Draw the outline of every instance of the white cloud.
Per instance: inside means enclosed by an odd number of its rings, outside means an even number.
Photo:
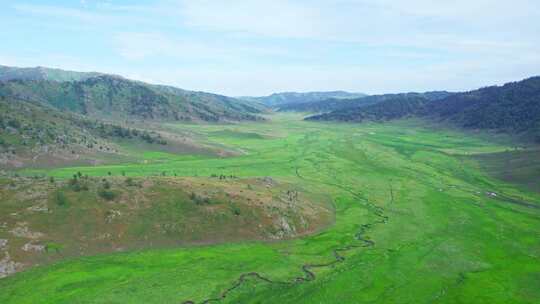
[[[23,4],[17,4],[12,7],[18,11],[24,13],[43,16],[50,17],[65,18],[74,19],[79,21],[96,23],[105,21],[107,17],[99,14],[79,9],[62,7],[58,6],[43,5]]]
[[[238,0],[165,0],[143,5],[120,5],[116,2],[87,0],[85,5],[73,6],[17,4],[13,6],[20,14],[43,17],[31,20],[58,20],[60,25],[71,29],[81,24],[89,31],[94,29],[106,42],[96,49],[100,55],[109,56],[106,68],[116,71],[104,70],[100,58],[94,59],[94,69],[195,89],[213,91],[236,95],[264,93],[280,90],[306,90],[343,89],[372,92],[433,89],[465,89],[524,77],[540,71],[540,6],[536,0],[461,0],[449,1],[415,0],[406,1],[388,0],[369,1],[365,0],[286,0],[264,1]],[[44,55],[22,61],[45,65],[56,62]],[[77,65],[76,54],[65,55],[71,68]]]
[[[240,0],[220,1],[203,0],[199,1],[181,1],[180,13],[188,26],[209,30],[222,32],[245,33],[275,37],[317,37],[322,29],[320,21],[321,13],[317,7],[308,6],[285,0],[277,0],[264,2]]]
[[[229,0],[225,1],[207,0],[198,1],[180,0],[180,13],[188,26],[218,32],[282,38],[294,38],[315,39],[323,41],[347,41],[379,46],[434,47],[460,48],[465,45],[453,41],[466,40],[479,46],[479,44],[506,45],[512,42],[507,35],[514,33],[516,40],[525,36],[537,41],[538,23],[531,28],[522,26],[523,22],[530,24],[534,18],[540,18],[540,6],[533,0],[498,1],[488,0],[474,0],[439,1],[425,0],[399,1],[392,0],[368,1],[342,0],[338,1],[301,1],[283,0],[269,1],[264,3],[247,0]]]
[[[284,56],[288,55],[285,50],[275,47],[260,47],[215,41],[207,39],[187,38],[180,38],[157,32],[125,32],[114,35],[114,45],[121,56],[127,59],[140,61],[152,57],[164,57],[174,59],[182,59],[186,61],[195,60],[206,60],[210,62],[219,62],[245,60],[246,56]]]

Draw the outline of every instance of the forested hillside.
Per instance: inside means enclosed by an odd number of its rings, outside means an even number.
[[[502,86],[493,86],[451,96],[436,103],[430,103],[426,108],[423,115],[452,122],[466,128],[479,129],[491,129],[503,131],[534,134],[540,142],[540,77],[533,77],[522,81],[509,83]]]
[[[444,98],[438,99],[446,94],[402,95],[397,98],[390,98],[370,106],[344,107],[326,114],[318,115],[306,118],[310,120],[355,121],[373,120],[377,121],[394,119],[412,115],[431,119],[437,121],[443,121],[450,122],[458,126],[471,129],[484,129],[523,134],[540,142],[540,77],[533,77],[522,81],[509,83],[502,86],[494,86],[463,93],[450,94]],[[375,98],[374,95],[363,99]]]
[[[360,122],[365,120],[380,121],[395,119],[404,117],[410,115],[418,114],[429,100],[423,97],[410,94],[387,99],[361,107],[349,108],[324,114],[308,117],[307,120],[325,120],[348,121]]]
[[[104,118],[129,118],[195,121],[222,121],[255,120],[260,118],[256,115],[262,111],[261,107],[250,103],[223,96],[200,92],[194,92],[177,89],[146,84],[141,82],[129,80],[121,77],[108,75],[102,75],[78,81],[61,82],[46,80],[13,80],[0,82],[0,96],[11,97],[27,101],[50,105],[60,110],[65,110],[93,117]]]
[[[405,93],[391,94],[373,95],[359,98],[344,100],[330,99],[312,102],[308,102],[295,104],[286,104],[279,107],[279,111],[311,112],[314,113],[323,113],[337,111],[349,111],[359,113],[359,108],[362,107],[371,105],[388,100],[395,100],[397,101],[402,100],[406,101],[412,98],[422,98],[428,100],[437,100],[445,98],[452,94],[452,93],[444,91],[432,91],[434,92],[416,93]],[[351,114],[343,113],[338,113],[339,116],[346,116]]]

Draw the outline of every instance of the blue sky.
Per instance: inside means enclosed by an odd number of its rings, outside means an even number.
[[[18,66],[45,66],[76,70],[114,73],[139,80],[231,95],[264,95],[280,91],[341,90],[371,93],[435,90],[439,89],[464,90],[516,80],[540,74],[540,2],[536,0],[501,1],[497,0],[411,0],[407,1],[387,0],[370,1],[348,0],[275,0],[269,1],[217,0],[63,1],[0,1],[4,3],[0,12],[1,39],[0,64]]]

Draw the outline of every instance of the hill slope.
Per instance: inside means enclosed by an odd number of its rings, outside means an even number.
[[[540,77],[533,77],[517,82],[508,83],[502,86],[494,86],[454,95],[444,99],[437,103],[430,103],[423,114],[427,116],[449,121],[466,128],[481,129],[490,129],[511,132],[529,132],[540,136]]]
[[[69,71],[58,69],[42,67],[32,67],[26,68],[3,66],[0,65],[0,81],[5,81],[18,79],[19,80],[46,80],[63,82],[64,81],[78,81],[98,76],[103,74],[95,72],[81,72]]]
[[[0,247],[0,255],[5,263],[6,252],[15,267],[7,271],[0,270],[0,278],[38,264],[46,264],[66,258],[141,249],[176,247],[180,245],[206,244],[250,240],[275,240],[286,239],[315,231],[331,223],[333,216],[326,202],[320,201],[314,202],[308,199],[311,195],[290,190],[292,185],[274,182],[270,188],[263,179],[211,178],[186,178],[164,177],[140,178],[118,176],[105,178],[91,177],[76,172],[70,180],[48,179],[0,178],[0,197],[5,198],[0,206],[0,221],[11,228],[11,233],[4,229],[0,230],[0,238],[9,248]],[[17,212],[25,216],[25,222],[15,221],[10,214]]]
[[[391,100],[398,101],[402,100],[406,102],[411,99],[417,98],[421,98],[429,101],[442,99],[451,95],[452,93],[444,91],[431,91],[433,92],[417,93],[409,93],[387,94],[368,96],[354,99],[344,100],[329,99],[320,101],[295,104],[290,104],[284,105],[279,108],[279,111],[287,111],[308,112],[321,113],[337,111],[344,111],[336,114],[339,116],[351,116],[352,114],[346,112],[352,112],[359,113],[359,108]],[[391,103],[385,103],[388,105]]]
[[[368,95],[361,93],[353,93],[342,91],[330,91],[328,92],[307,92],[303,93],[295,92],[289,92],[275,93],[271,95],[267,96],[259,97],[240,97],[240,99],[259,102],[263,104],[271,107],[275,107],[286,104],[292,104],[310,102],[323,100],[330,99],[349,99],[353,98],[364,97]]]
[[[419,111],[423,109],[424,105],[430,101],[422,96],[412,95],[406,95],[387,99],[361,107],[348,108],[306,118],[308,120],[324,120],[351,121],[360,122],[366,120],[380,121],[400,118],[409,115],[418,114]]]
[[[263,111],[260,106],[228,97],[207,93],[186,91],[175,88],[151,85],[136,81],[132,81],[118,76],[102,75],[78,81],[60,82],[45,80],[13,80],[0,82],[0,96],[9,97],[50,105],[60,110],[65,110],[94,117],[107,118],[128,118],[195,121],[199,120],[208,121],[253,120],[260,119],[255,115]]]
[[[118,155],[119,146],[115,142],[120,140],[160,145],[166,145],[169,143],[159,133],[149,130],[142,130],[89,119],[81,115],[68,112],[62,112],[48,106],[15,99],[11,97],[5,98],[0,96],[0,169],[30,166],[38,166],[64,163],[94,163],[104,157]]]
[[[487,87],[468,92],[453,94],[441,99],[430,99],[420,95],[421,99],[393,98],[368,107],[344,108],[325,114],[309,117],[310,120],[362,121],[366,119],[373,120],[386,120],[399,118],[409,115],[414,115],[428,118],[438,121],[447,121],[461,127],[472,129],[484,129],[523,134],[540,142],[540,77],[534,77],[517,82],[513,82],[500,86]]]

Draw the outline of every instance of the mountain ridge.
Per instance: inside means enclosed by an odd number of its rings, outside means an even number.
[[[78,81],[106,74],[103,73],[93,72],[81,72],[40,66],[32,67],[17,67],[0,65],[0,81],[17,80],[50,80],[62,82],[69,81]]]
[[[411,116],[417,116],[443,122],[449,122],[457,126],[469,129],[481,129],[509,133],[523,134],[527,137],[540,142],[540,76],[534,76],[520,81],[510,82],[500,86],[491,86],[465,92],[452,94],[442,99],[430,100],[426,98],[412,102],[402,99],[393,99],[365,107],[341,109],[323,114],[311,116],[305,119],[309,120],[344,121],[361,122],[365,120],[382,121],[396,119]]]
[[[261,105],[247,101],[211,93],[191,91],[169,86],[151,84],[129,79],[116,75],[97,73],[75,72],[56,69],[45,69],[55,71],[54,75],[40,73],[40,68],[14,68],[8,67],[12,72],[0,82],[0,96],[18,99],[50,105],[58,109],[99,118],[119,118],[160,119],[178,121],[229,121],[258,120],[263,119],[257,115],[263,113],[266,109]],[[14,73],[21,70],[25,73]]]
[[[374,104],[390,99],[406,98],[416,96],[425,98],[429,100],[437,100],[449,96],[452,92],[442,91],[430,91],[422,93],[411,92],[407,93],[397,93],[374,95],[351,99],[327,99],[323,100],[292,104],[287,104],[281,105],[278,109],[278,111],[285,112],[293,111],[294,112],[301,112],[322,113],[340,110],[353,109]]]
[[[355,93],[338,90],[335,91],[323,91],[301,92],[284,92],[274,93],[270,95],[266,96],[253,97],[249,96],[237,97],[240,99],[259,102],[267,106],[272,107],[277,107],[284,104],[289,104],[306,102],[317,101],[331,98],[340,99],[346,99],[362,97],[368,96],[363,93]]]

